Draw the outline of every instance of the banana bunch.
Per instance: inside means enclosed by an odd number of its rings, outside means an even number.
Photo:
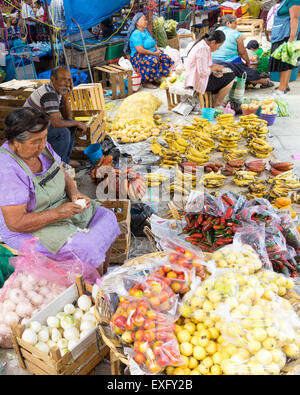
[[[248,171],[244,171],[240,170],[242,171],[236,171],[234,174],[233,180],[237,186],[248,186],[255,181],[255,176],[258,175],[254,172]]]
[[[244,127],[241,133],[242,136],[248,140],[250,140],[254,138],[259,138],[266,139],[268,133],[268,129],[266,125],[264,124],[257,124],[259,125],[248,126]]]
[[[165,174],[155,173],[148,173],[145,177],[148,187],[152,187],[159,186],[160,184],[170,178],[169,177],[169,176]]]
[[[209,135],[212,131],[212,123],[206,119],[200,118],[195,116],[193,121],[190,123],[194,126],[195,130],[199,130],[203,132],[209,133]]]
[[[166,151],[166,148],[165,148],[160,144],[156,141],[152,141],[151,144],[151,151],[156,155],[162,156]]]
[[[253,138],[249,143],[249,152],[256,157],[261,158],[268,158],[274,149],[268,142],[263,139],[257,138]]]
[[[176,164],[181,162],[182,160],[181,156],[178,152],[170,150],[166,150],[162,156],[161,155],[161,160],[159,166],[165,168],[171,168],[175,166]]]
[[[218,138],[220,142],[217,149],[220,151],[224,151],[226,149],[237,149],[239,140],[240,140],[241,136],[239,132],[235,131],[231,130],[233,131],[227,129],[222,132],[222,134],[220,134]]]
[[[291,202],[295,204],[300,204],[300,191],[294,191],[296,192],[292,192],[290,196]]]
[[[211,149],[209,150],[216,148],[215,142],[210,136],[206,135],[199,135],[196,133],[195,133],[191,136],[190,137],[190,141],[199,151]]]
[[[185,138],[184,138],[178,133],[170,131],[164,131],[161,136],[168,144],[171,150],[179,152],[180,154],[184,154],[189,144],[186,140]]]
[[[244,149],[227,149],[222,152],[222,155],[225,161],[228,162],[235,159],[240,159],[247,155],[248,154],[248,150]]]
[[[267,121],[261,119],[255,114],[250,114],[248,115],[244,115],[239,117],[239,123],[240,127],[244,128],[245,127],[254,127],[258,125],[267,125]]]
[[[184,124],[181,130],[181,135],[184,139],[188,140],[190,137],[195,131],[195,126],[185,125]]]
[[[168,185],[165,186],[165,191],[167,191],[169,193],[178,194],[183,196],[183,195],[187,196],[190,194],[191,188],[188,189],[183,186],[182,183],[174,181]]]
[[[192,146],[190,146],[185,153],[185,157],[187,161],[194,163],[196,163],[201,166],[204,166],[208,161],[210,157],[209,156],[211,149],[208,149],[201,151]]]
[[[216,117],[217,123],[221,125],[222,124],[231,124],[235,122],[234,115],[232,114],[223,114],[219,115],[217,118]]]
[[[265,181],[262,180],[258,178],[255,178],[254,182],[252,182],[249,186],[249,193],[245,196],[250,200],[256,198],[263,198],[267,193],[267,187]]]
[[[274,190],[278,193],[281,189],[284,193],[300,188],[300,180],[293,174],[293,170],[289,170],[289,171],[284,172],[272,178],[269,178],[268,183],[272,184],[272,190],[276,189]]]
[[[224,182],[227,177],[225,176],[221,173],[221,171],[220,169],[217,173],[213,172],[207,173],[202,176],[201,180],[206,188],[215,188],[220,187],[224,185]]]

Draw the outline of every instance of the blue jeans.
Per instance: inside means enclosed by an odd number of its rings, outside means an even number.
[[[51,145],[54,151],[60,156],[62,161],[66,163],[69,163],[72,150],[74,145],[75,135],[75,127],[69,128],[65,127],[57,128],[53,128],[50,123],[48,130],[47,140]]]

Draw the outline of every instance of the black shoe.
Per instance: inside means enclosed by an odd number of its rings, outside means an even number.
[[[285,93],[290,92],[291,89],[288,87],[287,88],[285,91]],[[277,87],[274,89],[276,90],[279,88]]]

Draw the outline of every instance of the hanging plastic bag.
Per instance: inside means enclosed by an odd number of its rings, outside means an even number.
[[[229,94],[229,98],[230,100],[238,103],[242,103],[244,97],[246,84],[247,77],[247,73],[245,72],[244,72],[241,78],[237,77],[236,78],[231,89]]]

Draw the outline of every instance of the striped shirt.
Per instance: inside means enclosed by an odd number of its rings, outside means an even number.
[[[29,96],[24,105],[24,107],[30,107],[38,110],[48,114],[48,115],[60,112],[62,105],[62,94],[57,93],[51,82],[45,84],[38,88]]]

